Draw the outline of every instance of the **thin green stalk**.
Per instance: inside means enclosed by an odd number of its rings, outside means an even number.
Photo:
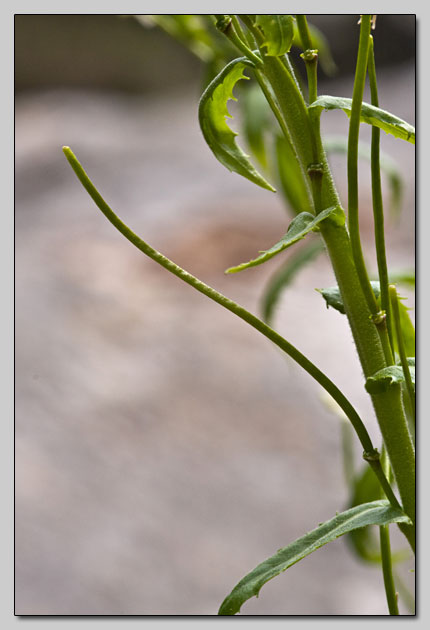
[[[394,350],[391,320],[391,311],[388,287],[389,284],[386,254],[384,228],[384,218],[381,179],[380,160],[380,129],[372,125],[371,156],[371,171],[375,240],[381,296],[381,310],[385,312],[385,324],[388,334],[391,351],[386,358],[389,365],[393,363]],[[371,104],[379,107],[379,101],[374,54],[373,37],[370,36],[368,63],[368,72],[371,96]]]
[[[414,426],[415,428],[415,392],[411,377],[406,354],[400,320],[400,315],[397,292],[395,285],[389,285],[389,292],[394,322],[394,326],[396,334],[398,350],[400,361],[403,369],[406,386],[406,388],[410,402],[411,409],[413,417]]]
[[[246,44],[240,37],[236,31],[234,25],[231,15],[214,15],[217,19],[216,26],[221,32],[225,34],[228,38],[238,49],[244,55],[254,63],[257,67],[262,65],[262,60],[258,56],[254,54]]]
[[[308,173],[311,180],[316,214],[323,210],[322,199],[322,180],[324,172],[323,164],[320,160],[318,141],[320,134],[320,117],[318,112],[312,109],[308,109],[308,114],[310,122],[313,156],[313,164],[308,166]],[[301,56],[305,62],[308,82],[308,96],[309,104],[313,103],[317,98],[317,75],[318,51],[311,48],[311,39],[307,22],[306,16],[297,14],[296,19],[303,50]]]
[[[141,251],[164,268],[191,286],[245,321],[265,336],[292,358],[326,390],[339,405],[351,422],[363,447],[365,452],[364,456],[374,470],[388,498],[394,507],[400,507],[379,462],[379,456],[361,419],[349,401],[331,380],[291,344],[257,317],[245,309],[189,273],[151,247],[139,237],[125,224],[119,218],[107,204],[93,184],[74,154],[69,147],[63,147],[63,152],[81,183],[98,207],[106,217],[118,230],[124,236]]]
[[[238,19],[236,15],[232,15],[232,21],[236,32],[242,41],[246,43],[251,50],[255,47],[255,43],[249,31],[245,32],[242,28]]]
[[[380,542],[382,565],[383,576],[387,602],[390,615],[399,615],[398,603],[398,599],[395,587],[392,568],[391,547],[390,543],[389,528],[388,524],[380,527]]]
[[[388,608],[390,615],[399,615],[398,604],[398,598],[395,587],[392,563],[392,557],[390,539],[389,525],[384,525],[379,528],[380,532],[380,543],[383,578]],[[381,465],[388,479],[390,478],[390,467],[385,448],[383,446],[381,454]]]
[[[317,97],[317,62],[318,56],[317,51],[312,49],[311,39],[306,17],[305,15],[297,14],[296,19],[303,50],[302,58],[305,60],[307,73],[309,104],[315,101]]]
[[[369,40],[371,25],[371,15],[363,15],[361,21],[359,45],[354,84],[348,138],[348,158],[347,163],[348,185],[348,222],[354,261],[362,289],[372,315],[376,314],[378,310],[376,300],[368,276],[363,256],[360,238],[358,208],[358,148],[361,108],[363,97],[368,57]]]

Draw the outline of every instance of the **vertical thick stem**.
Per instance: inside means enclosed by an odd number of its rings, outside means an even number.
[[[354,234],[354,243],[351,242],[345,225],[341,226],[325,221],[320,224],[321,234],[324,238],[341,294],[365,377],[371,376],[386,366],[386,360],[380,336],[373,319],[377,309],[376,301],[365,268],[361,253],[358,229],[358,178],[357,174],[358,140],[362,97],[366,72],[370,27],[370,16],[363,16],[357,67],[359,77],[354,86],[353,111],[351,116],[348,163],[348,177],[350,178],[349,211],[352,215],[351,230]],[[316,143],[318,154],[318,163],[322,165],[321,207],[326,208],[340,203],[320,137],[311,126],[306,104],[291,75],[278,59],[263,55],[264,71],[275,95],[300,160],[305,181],[309,183],[308,167],[314,160],[314,148]],[[405,511],[415,524],[415,457],[400,394],[400,387],[394,386],[384,393],[372,395],[372,401]],[[400,527],[414,549],[414,526]]]

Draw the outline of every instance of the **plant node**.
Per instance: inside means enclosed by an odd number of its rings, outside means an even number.
[[[379,325],[386,321],[386,312],[385,310],[381,310],[376,313],[368,317],[375,325]]]
[[[378,448],[374,448],[371,450],[367,451],[363,451],[363,459],[368,462],[377,461],[380,459],[380,454],[377,449]]]
[[[307,50],[300,54],[300,57],[307,63],[317,60],[318,56],[318,50],[316,49],[307,49]]]

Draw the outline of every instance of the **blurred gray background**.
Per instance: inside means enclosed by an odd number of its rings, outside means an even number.
[[[109,225],[77,181],[60,148],[70,144],[109,203],[138,234],[177,263],[256,313],[265,283],[282,262],[282,257],[244,273],[225,277],[223,269],[250,258],[279,239],[290,221],[280,198],[223,169],[206,146],[198,127],[197,110],[203,72],[200,62],[159,28],[145,28],[134,19],[109,15],[15,15],[16,143],[16,611],[17,615],[213,615],[236,582],[262,560],[348,505],[341,450],[341,420],[321,402],[321,390],[310,378],[255,331],[145,258]],[[342,538],[318,551],[264,587],[260,595],[243,605],[243,615],[386,615],[385,595],[379,569],[361,564]],[[331,377],[350,398],[364,418],[376,443],[380,442],[345,318],[326,307],[315,288],[335,284],[326,258],[303,270],[282,298],[274,326]],[[415,16],[380,15],[375,34],[381,106],[414,124],[415,107]],[[408,269],[414,266],[414,146],[382,134],[382,149],[400,165],[405,187],[401,217],[386,221],[390,268]],[[329,36],[339,72],[331,79],[321,75],[320,92],[350,97],[358,32],[356,15],[309,16]],[[369,164],[360,163],[361,227],[369,268],[374,269]],[[348,118],[341,112],[327,112],[322,119],[324,133],[347,134]],[[332,162],[342,199],[346,199],[345,157],[334,155]],[[404,581],[413,587],[410,560],[398,567]],[[394,546],[405,546],[393,528]],[[371,130],[362,128],[362,138],[369,140]],[[410,308],[414,297],[405,289]],[[358,448],[355,466],[361,466]]]

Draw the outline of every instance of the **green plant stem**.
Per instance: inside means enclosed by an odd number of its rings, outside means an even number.
[[[362,252],[359,229],[358,204],[358,148],[361,108],[363,97],[368,57],[369,40],[371,25],[371,15],[363,15],[361,21],[360,35],[350,119],[348,141],[348,158],[347,162],[348,184],[348,222],[354,261],[364,295],[372,315],[378,312],[376,300],[369,280]]]
[[[151,247],[139,237],[125,224],[119,218],[108,205],[94,186],[81,165],[69,147],[63,147],[63,152],[82,185],[105,216],[118,230],[125,237],[142,252],[166,269],[191,286],[245,321],[269,339],[293,359],[325,389],[339,405],[351,422],[358,436],[367,456],[367,460],[372,467],[393,507],[399,508],[400,506],[381,467],[378,454],[362,421],[349,401],[329,378],[291,344],[257,317],[239,305],[184,270],[173,262]]]
[[[383,350],[377,330],[371,319],[371,315],[363,295],[352,256],[351,246],[345,226],[337,226],[322,221],[320,231],[326,243],[357,349],[365,377],[371,376],[386,366]],[[400,385],[394,385],[385,392],[371,396],[376,415],[396,480],[404,510],[415,524],[415,454],[402,403]],[[414,526],[398,525],[406,536],[412,548],[415,549],[415,541]]]
[[[241,38],[235,30],[234,23],[230,15],[214,15],[217,19],[216,25],[219,30],[224,33],[234,46],[240,51],[258,67],[258,66],[262,65],[262,60],[258,56],[254,54]]]
[[[255,43],[251,35],[248,31],[244,32],[236,15],[232,15],[232,21],[236,32],[242,41],[244,41],[248,46],[251,49],[255,47]]]
[[[317,111],[308,108],[308,114],[310,123],[313,157],[314,163],[308,167],[308,173],[311,180],[316,215],[324,209],[322,203],[322,179],[324,171],[323,165],[319,160],[320,156],[319,154],[318,139],[320,136],[320,116]],[[301,55],[305,62],[308,84],[308,99],[310,105],[317,99],[317,76],[318,50],[311,50],[311,39],[306,17],[305,15],[296,15],[296,19],[303,50],[304,51]]]
[[[393,572],[389,525],[384,525],[379,527],[381,556],[384,585],[388,607],[390,615],[399,615],[398,604],[398,599],[396,591]],[[383,446],[381,453],[381,465],[387,478],[390,479],[390,467],[385,448]]]
[[[387,366],[381,339],[372,317],[377,311],[377,307],[370,310],[361,285],[359,272],[356,268],[351,241],[345,226],[336,226],[328,222],[322,222],[320,230],[326,244],[344,304],[365,377],[371,376]],[[394,473],[404,510],[415,524],[415,455],[401,399],[400,387],[392,386],[387,392],[372,395],[372,401]],[[291,75],[279,59],[265,55],[263,50],[264,71],[276,97],[282,115],[288,128],[301,164],[304,181],[309,182],[307,168],[314,160],[312,134],[307,108],[302,95]],[[319,133],[317,141],[319,163],[323,165],[322,186],[322,208],[340,204]],[[355,101],[355,140],[353,135],[348,153],[355,147],[355,154],[358,149],[358,130],[362,97]],[[413,550],[415,546],[414,525],[400,525]],[[258,33],[248,16],[239,16],[254,35],[259,46]],[[355,160],[355,177],[356,197],[358,199],[357,154]],[[366,73],[367,56],[366,52],[363,81]],[[370,29],[370,19],[365,19],[366,24]],[[369,33],[367,33],[366,46],[367,51]],[[363,66],[360,60],[359,68]]]
[[[385,313],[385,324],[382,322],[386,327],[388,333],[390,352],[386,352],[387,365],[393,364],[394,348],[391,321],[391,311],[388,287],[389,282],[386,255],[384,228],[384,218],[380,166],[380,129],[372,125],[371,154],[371,170],[374,223],[376,251],[381,295],[381,308]],[[373,42],[373,36],[370,36],[368,63],[368,71],[371,96],[371,104],[378,107],[379,103],[377,83]]]
[[[392,569],[391,549],[389,531],[389,525],[380,526],[380,541],[382,565],[383,576],[387,602],[390,615],[399,615],[398,602],[394,581]]]
[[[414,426],[415,428],[415,394],[406,355],[402,331],[401,328],[400,315],[397,292],[395,285],[389,285],[389,292],[394,322],[400,361],[403,369],[406,387],[410,403]]]
[[[305,61],[307,74],[308,84],[309,104],[315,101],[317,97],[317,61],[318,57],[317,52],[312,50],[311,39],[306,17],[305,15],[296,14],[296,19],[298,28],[303,50],[303,54],[302,56]]]

